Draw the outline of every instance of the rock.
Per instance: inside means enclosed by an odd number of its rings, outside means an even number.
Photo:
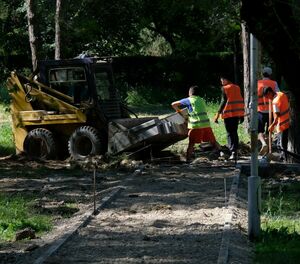
[[[36,238],[35,231],[33,229],[29,228],[26,228],[22,230],[16,232],[15,238],[15,242],[16,241],[22,240],[27,238],[31,239],[35,239]]]
[[[25,247],[24,251],[29,252],[34,250],[38,248],[40,246],[36,244],[32,244],[30,245],[26,248]]]

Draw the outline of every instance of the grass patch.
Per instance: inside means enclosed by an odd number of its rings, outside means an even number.
[[[33,202],[33,198],[25,197],[18,195],[13,197],[8,195],[3,195],[3,193],[0,197],[0,240],[13,240],[17,231],[29,227],[36,231],[37,234],[48,231],[52,228],[50,216],[43,215],[35,213],[31,205]]]
[[[5,156],[11,154],[12,154],[15,152],[15,148],[14,144],[12,131],[10,122],[9,121],[5,121],[1,123],[0,124],[0,156]]]
[[[5,104],[0,104],[0,156],[4,156],[15,153],[15,148],[13,138],[11,123],[10,119],[11,120],[8,106]]]
[[[275,187],[267,186],[263,186],[263,190],[265,190],[262,197],[263,198],[262,209],[262,230],[261,237],[256,244],[256,252],[255,263],[297,263],[300,256],[300,222],[299,218],[300,212],[300,183],[296,182],[289,185],[280,185]]]

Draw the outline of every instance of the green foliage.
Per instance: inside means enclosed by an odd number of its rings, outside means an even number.
[[[152,31],[147,28],[145,28],[141,30],[140,35],[141,40],[140,41],[140,51],[139,53],[146,56],[166,56],[171,55],[172,51],[170,44],[160,35],[156,34]]]
[[[300,204],[300,183],[295,182],[290,185],[278,185],[274,187],[263,185],[263,190],[266,190],[263,194],[262,215],[262,231],[260,240],[256,244],[256,255],[255,259],[256,263],[296,263],[300,256],[300,222],[299,218]]]
[[[152,87],[142,86],[131,89],[127,91],[127,96],[125,100],[127,104],[137,106],[141,106],[149,104],[160,104],[171,101],[171,98],[174,98],[174,91],[170,90],[171,89],[166,89],[162,92],[157,91],[157,90]]]
[[[272,217],[278,215],[286,217],[293,216],[296,212],[300,211],[300,184],[296,183],[292,185],[288,185],[284,186],[280,185],[275,188],[268,190],[268,193],[264,195],[263,211],[269,216]]]
[[[135,90],[130,90],[132,91],[128,91],[126,99],[125,98],[126,103],[130,105],[137,106],[145,105],[149,104],[147,100],[144,95]]]
[[[0,156],[5,156],[11,154],[12,154],[15,152],[15,148],[13,140],[12,131],[11,127],[10,122],[2,122],[4,123],[0,123]]]
[[[4,81],[1,85],[0,83],[0,102],[6,104],[8,104],[10,101],[10,97],[8,91],[5,86],[6,85]]]
[[[51,224],[50,217],[44,215],[40,215],[34,212],[33,207],[29,204],[32,204],[33,198],[18,196],[13,196],[6,195],[0,194],[0,239],[5,240],[11,240],[14,238],[16,231],[29,227],[36,231],[38,233],[50,230],[52,226]]]
[[[15,148],[14,145],[12,131],[10,120],[10,117],[8,105],[4,104],[0,104],[0,156],[3,156],[8,155],[14,153]]]
[[[171,53],[176,54],[195,56],[200,52],[215,51],[223,50],[225,46],[227,50],[232,50],[232,42],[227,40],[232,39],[232,34],[239,30],[238,1],[225,1],[221,0],[215,1],[200,1],[192,0],[187,2],[166,0],[160,1],[145,1],[135,0],[123,1],[113,0],[109,1],[99,0],[75,0],[71,1],[62,1],[62,11],[61,24],[63,57],[73,57],[83,51],[87,51],[101,55],[125,55],[132,54],[155,55],[160,56]],[[26,5],[25,1],[18,0],[12,1],[0,0],[0,25],[2,30],[0,40],[0,55],[23,54],[30,54],[27,31]],[[54,27],[55,7],[55,1],[42,0],[34,3],[36,33],[38,40],[38,52],[40,58],[54,58],[54,39],[55,31]]]
[[[300,256],[300,237],[299,232],[291,232],[287,227],[282,226],[278,227],[270,227],[263,230],[261,235],[262,237],[262,241],[256,245],[256,252],[255,263],[262,263],[266,264],[268,263],[272,264],[291,263],[298,263]]]

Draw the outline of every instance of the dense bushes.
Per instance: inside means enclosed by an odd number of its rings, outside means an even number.
[[[201,89],[201,95],[210,101],[214,101],[218,99],[220,94],[219,74],[225,71],[234,72],[228,65],[232,65],[232,55],[223,56],[211,55],[204,55],[198,58],[194,58],[156,57],[122,57],[114,58],[113,63],[117,86],[121,93],[122,97],[131,100],[135,97],[143,98],[150,103],[163,103],[172,101],[176,98],[186,97],[188,89],[191,85],[198,85]]]
[[[220,91],[219,74],[225,71],[232,74],[233,70],[233,56],[229,54],[214,54],[212,55],[202,55],[197,58],[169,57],[140,56],[130,57],[117,57],[113,58],[113,66],[115,77],[116,85],[120,92],[122,98],[131,104],[160,103],[169,103],[174,100],[187,96],[188,88],[193,85],[198,85],[201,89],[201,95],[210,101],[215,101],[219,99]],[[25,70],[24,60],[11,60],[9,65],[14,68],[1,67],[2,76],[0,82],[4,83],[8,75],[8,70],[24,68]],[[3,86],[0,91],[0,102],[7,101],[7,94]]]

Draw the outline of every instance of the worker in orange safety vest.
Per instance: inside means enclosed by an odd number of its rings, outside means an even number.
[[[238,132],[238,124],[244,122],[244,101],[241,92],[240,87],[237,85],[232,83],[227,76],[224,75],[220,77],[222,88],[222,100],[217,114],[215,115],[214,122],[218,124],[218,119],[220,115],[224,120],[225,127],[227,132],[227,139],[229,148],[231,152],[229,159],[232,160],[237,160],[237,153],[239,141]]]
[[[258,138],[260,141],[262,146],[259,153],[261,155],[265,155],[268,151],[268,146],[265,140],[265,132],[267,132],[266,128],[269,127],[269,100],[265,97],[263,95],[263,90],[265,87],[269,87],[275,92],[279,92],[279,88],[277,82],[273,80],[270,79],[272,74],[272,69],[269,67],[264,67],[262,71],[263,79],[259,80],[257,84],[258,88],[258,109],[257,107],[258,115]]]
[[[273,133],[272,132],[276,126],[278,134],[278,140],[277,145],[281,153],[281,159],[286,161],[287,157],[286,153],[288,141],[288,133],[290,125],[290,109],[289,102],[288,98],[286,94],[282,92],[276,92],[270,87],[265,87],[263,91],[263,95],[268,99],[272,100],[272,110],[274,115],[274,119],[272,123],[268,128],[269,133]]]

